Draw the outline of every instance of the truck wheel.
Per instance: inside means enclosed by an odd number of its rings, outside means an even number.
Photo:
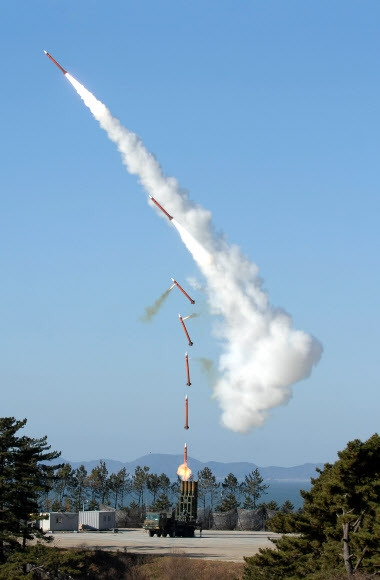
[[[169,535],[172,539],[173,538],[175,534],[174,533],[172,530],[170,533],[169,531]]]
[[[152,537],[154,536],[154,531],[153,530],[149,530],[149,536]]]
[[[161,537],[161,532],[157,532],[157,537]]]
[[[163,537],[167,537],[167,533],[166,532],[162,534]]]

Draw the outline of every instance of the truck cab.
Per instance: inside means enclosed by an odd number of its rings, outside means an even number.
[[[174,518],[172,513],[162,512],[147,512],[143,525],[143,529],[147,530],[151,538],[156,534],[159,538],[161,535],[165,538],[168,534],[172,538],[174,535],[175,523]]]

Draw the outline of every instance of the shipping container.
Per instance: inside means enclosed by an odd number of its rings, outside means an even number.
[[[79,525],[81,529],[98,530],[105,530],[110,529],[115,527],[115,511],[79,511]]]
[[[38,520],[39,526],[43,531],[78,531],[78,524],[79,522],[78,513],[58,512],[51,512],[40,515],[44,515],[46,519]]]

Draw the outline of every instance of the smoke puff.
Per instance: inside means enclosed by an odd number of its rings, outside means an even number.
[[[159,311],[165,302],[171,291],[174,285],[167,290],[155,301],[153,305],[145,307],[145,314],[139,318],[143,322],[152,322],[153,318]]]
[[[237,246],[227,244],[225,240],[215,235],[211,220],[211,213],[190,200],[175,178],[165,176],[155,157],[146,149],[138,136],[122,126],[118,120],[112,116],[108,109],[72,77],[68,73],[66,76],[111,140],[115,142],[128,171],[136,175],[147,192],[158,200],[175,218],[172,223],[206,279],[208,301],[211,313],[219,317],[213,332],[221,343],[222,352],[219,362],[220,377],[214,387],[214,395],[222,410],[222,423],[230,429],[244,433],[263,424],[269,410],[288,401],[291,395],[291,385],[309,376],[314,365],[318,363],[322,353],[322,346],[315,338],[302,331],[293,329],[291,317],[285,312],[270,305],[267,293],[263,289],[257,266],[249,261]]]

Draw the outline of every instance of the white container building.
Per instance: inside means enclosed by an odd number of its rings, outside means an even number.
[[[79,511],[79,524],[80,528],[92,530],[107,530],[115,527],[115,511]]]
[[[49,512],[51,513],[40,514],[45,516],[46,519],[39,520],[39,527],[44,531],[78,531],[78,526],[79,520],[78,513],[60,512]]]

